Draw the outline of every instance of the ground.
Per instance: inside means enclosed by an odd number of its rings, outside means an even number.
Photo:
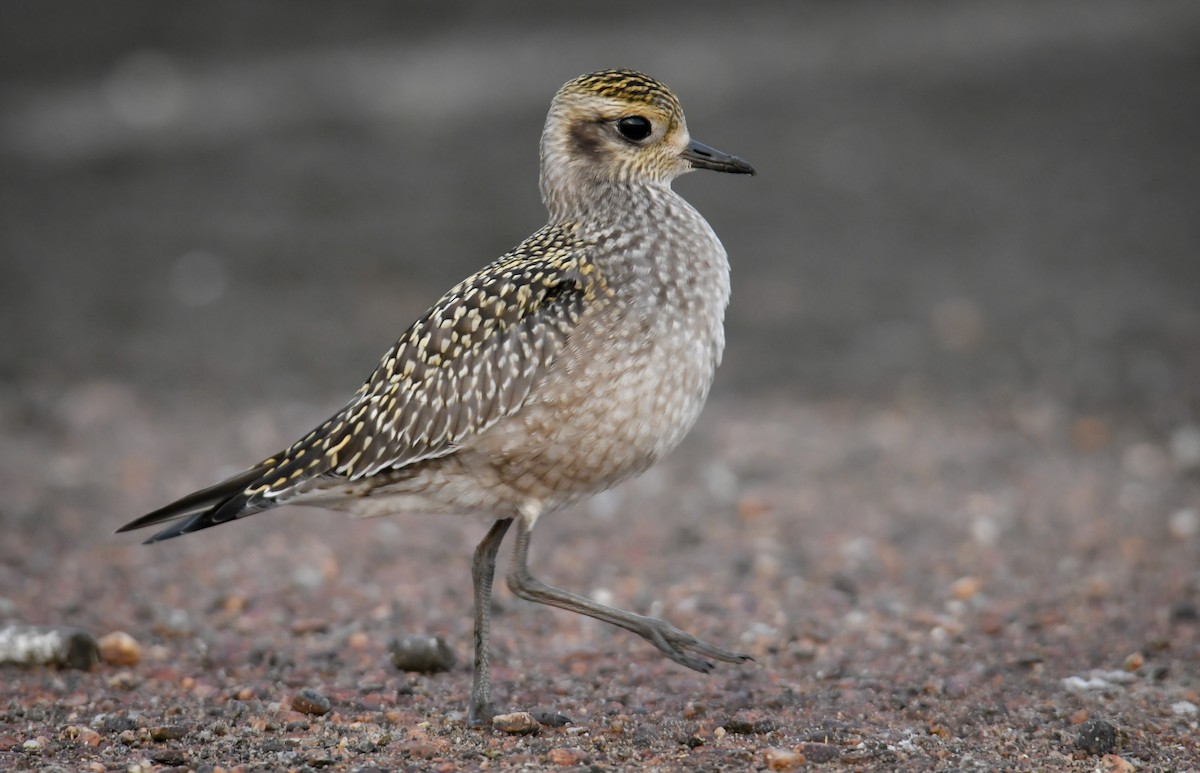
[[[382,4],[331,18],[324,4],[213,4],[200,12],[132,2],[100,15],[92,4],[8,4],[0,12],[0,325],[0,622],[132,635],[141,657],[88,668],[0,664],[0,766],[9,769],[458,769],[1200,770],[1200,235],[1195,212],[1200,196],[1200,12],[1193,3],[1040,2],[696,6],[688,16],[629,4],[559,16],[532,2],[502,18],[486,4],[415,18]],[[629,633],[497,593],[494,676],[499,704],[543,720],[529,736],[465,727],[470,647],[470,554],[488,522],[414,514],[365,522],[318,510],[287,509],[149,548],[112,529],[274,450],[336,409],[403,327],[453,282],[539,226],[535,141],[548,99],[560,83],[591,68],[642,67],[677,88],[696,138],[755,163],[756,179],[692,175],[677,186],[713,222],[735,264],[726,359],[707,410],[681,450],[645,476],[538,525],[531,554],[536,576],[749,652],[756,660],[703,675],[677,667]],[[450,672],[409,675],[391,665],[388,643],[405,634],[442,635],[459,657]]]

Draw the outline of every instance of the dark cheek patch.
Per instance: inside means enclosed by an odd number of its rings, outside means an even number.
[[[581,122],[573,124],[570,130],[570,138],[575,148],[581,156],[585,156],[594,159],[602,155],[600,132],[600,126],[586,122]]]

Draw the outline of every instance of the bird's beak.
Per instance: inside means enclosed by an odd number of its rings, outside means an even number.
[[[720,172],[756,175],[754,168],[740,158],[719,151],[693,140],[688,145],[680,156],[689,162],[694,169],[707,169]]]

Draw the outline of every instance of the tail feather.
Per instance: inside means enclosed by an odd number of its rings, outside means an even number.
[[[270,468],[264,463],[207,488],[192,493],[176,501],[132,521],[117,529],[117,534],[166,522],[182,520],[155,534],[147,540],[147,544],[171,538],[226,522],[266,508],[260,507],[246,508],[250,497],[245,491]]]

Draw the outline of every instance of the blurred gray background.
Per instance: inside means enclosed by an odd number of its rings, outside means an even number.
[[[694,174],[676,184],[721,234],[735,266],[728,349],[714,399],[975,406],[1004,412],[1028,403],[1070,415],[1117,414],[1161,433],[1198,420],[1200,401],[1200,5],[1194,2],[915,2],[506,4],[38,2],[0,4],[0,425],[14,442],[109,413],[113,405],[139,405],[165,431],[217,430],[231,416],[268,414],[281,438],[308,428],[345,399],[407,324],[459,278],[506,250],[545,221],[537,189],[537,141],[547,104],[560,84],[583,71],[614,66],[644,69],[671,85],[683,100],[693,137],[755,163],[756,179]],[[34,450],[9,447],[5,477],[15,482]]]

